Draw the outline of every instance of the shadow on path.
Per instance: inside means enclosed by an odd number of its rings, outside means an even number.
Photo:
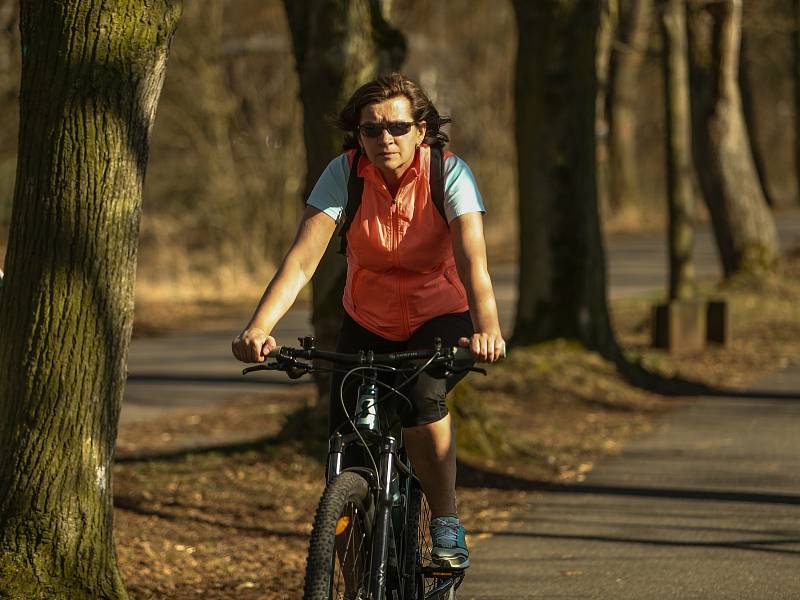
[[[274,385],[282,386],[309,385],[314,385],[308,381],[292,380],[285,378],[277,378],[273,380],[255,379],[247,379],[241,376],[228,376],[193,374],[171,374],[149,373],[135,373],[128,376],[127,381],[137,383],[207,383],[261,385],[269,386]]]
[[[282,529],[274,529],[270,528],[235,524],[197,514],[175,514],[167,511],[145,506],[128,496],[114,495],[114,508],[123,510],[143,516],[152,516],[171,521],[190,521],[203,524],[233,529],[241,533],[252,533],[258,535],[269,535],[287,538],[297,538],[304,539],[308,538],[308,533]]]
[[[705,383],[679,377],[667,377],[647,369],[639,361],[631,361],[617,348],[618,352],[614,352],[606,354],[600,353],[607,359],[614,363],[620,376],[630,385],[664,396],[698,396],[749,399],[762,399],[796,401],[800,400],[800,391],[785,391],[750,389],[734,389],[712,386]]]
[[[800,555],[800,550],[788,549],[776,547],[784,545],[800,544],[800,538],[776,540],[772,539],[757,539],[727,542],[667,540],[661,540],[642,538],[592,535],[555,534],[532,532],[522,532],[479,530],[475,530],[473,534],[488,534],[500,537],[504,536],[536,538],[540,539],[602,542],[658,546],[694,548],[711,548],[730,549],[793,555]]]
[[[530,480],[510,475],[488,471],[471,465],[460,462],[458,466],[458,486],[468,488],[491,488],[504,490],[546,492],[552,493],[661,498],[694,500],[723,501],[766,504],[791,505],[800,505],[800,495],[773,493],[743,492],[694,489],[689,489],[604,485],[584,484],[562,484]]]
[[[293,444],[296,450],[324,464],[327,456],[327,418],[317,413],[312,407],[304,406],[288,414],[281,430],[276,434],[251,440],[217,444],[195,445],[166,450],[145,450],[129,452],[115,459],[115,464],[128,464],[152,461],[160,461],[179,462],[190,456],[198,456],[210,454],[221,454],[229,456],[247,452],[267,453],[274,449],[287,444]]]

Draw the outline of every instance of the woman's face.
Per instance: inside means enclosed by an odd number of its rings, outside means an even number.
[[[419,125],[414,124],[409,100],[404,95],[368,105],[361,110],[358,139],[369,160],[378,168],[389,186],[397,183],[414,160],[416,148],[424,139],[426,128],[424,123]],[[394,134],[385,127],[390,125],[395,130]]]

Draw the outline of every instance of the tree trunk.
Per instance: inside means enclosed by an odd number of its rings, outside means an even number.
[[[150,132],[164,75],[170,41],[180,13],[180,3],[167,0],[108,2],[97,0],[63,3],[25,1],[21,4],[22,63],[18,168],[4,282],[0,305],[0,491],[0,597],[56,599],[126,598],[117,565],[112,534],[112,462],[133,317],[133,295],[141,196]]]
[[[336,115],[358,86],[377,76],[399,68],[405,58],[405,40],[401,33],[391,28],[383,18],[378,0],[315,0],[304,2],[285,0],[284,4],[292,34],[296,66],[300,81],[300,94],[303,107],[307,170],[304,201],[330,160],[342,151],[343,134],[331,125],[326,117]],[[314,275],[312,283],[312,324],[319,347],[331,348],[335,345],[343,313],[341,302],[345,282],[346,264],[344,257],[337,255],[339,237],[335,235]],[[327,406],[330,380],[328,376],[317,376],[320,409]]]
[[[636,205],[639,200],[640,190],[637,174],[640,161],[639,150],[636,143],[636,132],[637,124],[636,105],[640,90],[638,82],[642,65],[647,51],[653,14],[653,0],[629,0],[622,5],[627,8],[620,20],[619,44],[612,55],[612,87],[610,109],[610,154],[611,158],[610,181],[610,201],[612,211],[617,212]]]
[[[614,360],[620,356],[610,325],[606,296],[605,260],[600,228],[596,179],[595,121],[596,117],[598,4],[579,2],[533,2],[518,0],[514,4],[519,32],[515,92],[519,185],[520,244],[519,294],[513,340],[517,343],[529,343],[562,337],[576,339]]]
[[[708,207],[725,276],[740,274],[762,275],[774,269],[779,257],[775,222],[767,206],[756,172],[744,122],[737,76],[741,26],[741,0],[727,0],[709,3],[704,0],[691,0],[688,23],[690,46],[690,73],[693,103],[693,146],[695,162],[704,199]]]
[[[616,33],[618,17],[618,0],[600,0],[600,7],[596,54],[597,74],[596,121],[595,127],[596,135],[597,179],[598,199],[601,215],[610,213],[610,179],[611,175],[609,137],[609,113],[608,109],[610,98],[610,70],[612,50]]]
[[[774,206],[774,201],[770,189],[767,175],[765,162],[759,141],[759,129],[755,105],[756,97],[753,93],[750,71],[750,61],[748,56],[749,46],[743,30],[742,30],[740,56],[739,75],[738,79],[741,93],[743,115],[758,180],[768,206]]]
[[[691,140],[691,113],[689,95],[688,59],[685,0],[664,0],[662,8],[663,63],[667,130],[667,168],[669,227],[669,255],[670,259],[669,300],[684,300],[694,296],[694,269],[692,260],[693,234],[692,224],[693,204]]]
[[[800,0],[792,0],[793,26],[791,37],[792,43],[792,72],[794,103],[794,129],[795,175],[797,182],[797,196],[795,203],[800,205]]]

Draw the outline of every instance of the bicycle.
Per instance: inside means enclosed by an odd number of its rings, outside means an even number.
[[[464,577],[464,571],[439,567],[431,561],[428,525],[430,514],[423,492],[402,445],[402,436],[391,435],[398,423],[386,427],[382,423],[387,400],[391,398],[408,400],[400,391],[420,373],[429,369],[445,369],[450,372],[473,371],[485,374],[484,370],[473,366],[471,351],[463,348],[443,348],[438,338],[432,350],[376,354],[371,351],[350,354],[315,350],[313,337],[299,338],[302,348],[280,347],[270,352],[267,363],[244,368],[243,374],[260,370],[280,370],[295,379],[313,372],[342,370],[345,374],[340,389],[340,399],[348,377],[359,376],[358,398],[354,414],[348,416],[352,431],[343,434],[337,429],[330,438],[326,474],[326,487],[319,503],[309,544],[304,592],[304,600],[444,600],[453,598]],[[365,450],[366,465],[343,467],[344,451],[354,443]],[[389,386],[377,378],[380,371],[396,373],[401,380]],[[379,397],[378,386],[389,387],[387,396]],[[331,363],[330,367],[320,366],[320,361]]]

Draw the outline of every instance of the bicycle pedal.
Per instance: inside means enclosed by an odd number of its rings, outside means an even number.
[[[463,578],[466,568],[451,568],[435,565],[430,565],[423,568],[424,575],[429,577],[446,578]]]

